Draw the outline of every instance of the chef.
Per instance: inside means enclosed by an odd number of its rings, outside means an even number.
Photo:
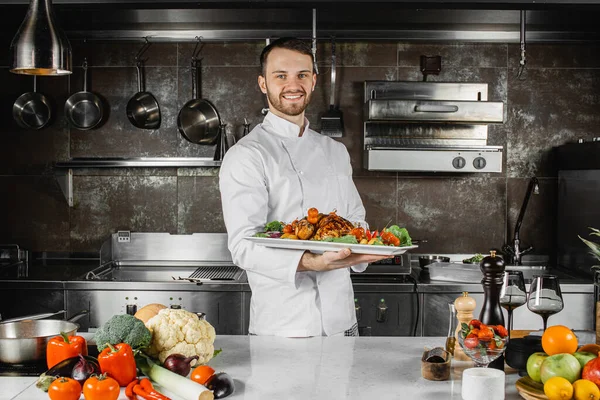
[[[219,182],[224,219],[228,235],[228,246],[235,264],[246,270],[252,293],[250,309],[249,334],[298,337],[342,335],[351,336],[359,335],[354,307],[354,297],[349,268],[359,272],[365,271],[368,263],[389,257],[353,254],[349,249],[315,255],[307,251],[264,247],[243,239],[262,231],[267,222],[276,220],[290,222],[306,215],[309,208],[314,207],[324,213],[336,210],[338,215],[366,227],[365,210],[353,181],[349,155],[344,145],[311,129],[305,115],[305,110],[309,103],[317,81],[311,49],[306,42],[293,38],[279,38],[263,49],[260,58],[262,71],[258,78],[258,85],[268,99],[269,111],[264,120],[227,152],[220,167]]]

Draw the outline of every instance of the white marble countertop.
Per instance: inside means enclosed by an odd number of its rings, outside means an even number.
[[[421,357],[425,347],[444,346],[445,338],[426,337],[319,337],[298,339],[254,336],[223,336],[216,337],[215,348],[222,348],[222,353],[208,363],[218,372],[224,371],[234,378],[237,391],[227,399],[263,400],[268,399],[300,400],[374,399],[461,399],[461,377],[463,369],[472,367],[472,363],[453,361],[450,381],[429,381],[421,377]],[[48,399],[48,395],[35,387],[35,377],[0,377],[0,399],[32,400]],[[515,372],[507,372],[505,383],[506,399],[520,399],[514,384],[519,377]],[[127,400],[122,388],[120,399]]]

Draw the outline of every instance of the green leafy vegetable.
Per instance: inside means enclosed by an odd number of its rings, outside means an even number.
[[[484,258],[482,254],[478,253],[473,256],[473,257],[466,259],[463,260],[463,263],[480,263],[483,259]]]
[[[596,259],[600,261],[600,244],[587,240],[578,235],[578,236],[583,242],[585,244],[589,247],[590,251],[590,254],[594,256]],[[599,236],[600,238],[600,230],[595,228],[590,228],[591,232],[590,235]],[[600,266],[592,266],[592,269],[596,269],[596,270],[600,269]]]
[[[265,232],[276,231],[282,232],[285,225],[281,222],[276,220],[270,222],[265,225],[264,230]]]
[[[411,246],[412,244],[412,240],[406,228],[401,228],[397,225],[393,225],[389,227],[386,229],[400,239],[400,246]]]
[[[252,236],[257,237],[268,237],[270,236],[263,232],[259,232],[255,234]]]
[[[346,235],[338,238],[334,237],[327,237],[322,240],[322,241],[329,242],[343,243],[350,244],[358,244],[358,242],[355,236],[353,235]]]

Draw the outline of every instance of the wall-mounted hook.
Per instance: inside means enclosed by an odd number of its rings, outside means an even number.
[[[146,62],[149,58],[141,59],[142,55],[146,52],[151,45],[149,41],[148,37],[144,37],[145,41],[144,43],[138,52],[135,57],[136,62],[138,63],[142,63]]]
[[[202,38],[201,36],[197,36],[195,37],[196,41],[196,45],[193,51],[192,56],[192,60],[196,60],[199,54],[204,46],[204,43],[202,42]]]

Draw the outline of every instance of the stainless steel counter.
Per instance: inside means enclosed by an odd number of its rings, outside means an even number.
[[[132,281],[86,280],[81,277],[98,266],[97,261],[85,260],[61,265],[32,265],[29,269],[29,276],[24,278],[0,280],[0,314],[5,318],[39,312],[48,312],[67,308],[69,316],[88,306],[92,311],[88,318],[80,321],[83,331],[96,328],[116,313],[134,312],[138,307],[155,302],[196,312],[204,312],[220,334],[246,334],[247,330],[251,293],[245,273],[236,281],[220,281],[200,284],[184,281]],[[477,283],[434,281],[422,276],[417,266],[411,274],[381,281],[375,277],[358,274],[352,276],[355,295],[356,310],[362,335],[385,336],[438,336],[446,334],[448,321],[448,305],[467,290],[480,306],[483,301],[483,287]],[[566,309],[549,319],[551,325],[561,323],[577,329],[593,329],[594,302],[594,287],[591,280],[562,275],[561,285]],[[515,311],[514,329],[537,329],[541,327],[541,319],[522,306]],[[478,306],[473,315],[478,316],[480,310]]]

